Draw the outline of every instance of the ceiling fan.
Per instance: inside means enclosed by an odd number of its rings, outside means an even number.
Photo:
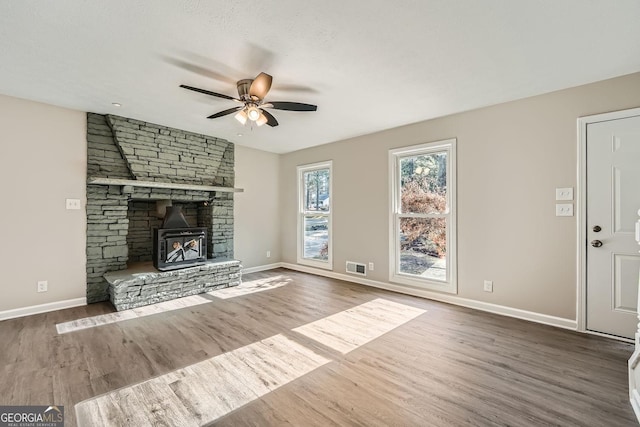
[[[265,102],[264,99],[271,87],[272,81],[272,76],[262,72],[254,79],[244,79],[237,82],[238,98],[186,85],[180,85],[180,87],[197,92],[221,98],[235,101],[243,104],[211,115],[206,118],[212,119],[235,113],[235,118],[244,125],[249,120],[259,126],[266,124],[272,127],[278,126],[278,120],[265,108],[271,108],[279,110],[298,111],[317,111],[317,105],[294,102]]]

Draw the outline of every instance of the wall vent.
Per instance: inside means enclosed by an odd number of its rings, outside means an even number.
[[[346,264],[346,272],[348,273],[366,276],[366,268],[365,264],[358,263],[349,261],[347,261]]]

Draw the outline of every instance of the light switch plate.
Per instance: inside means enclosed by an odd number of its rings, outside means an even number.
[[[493,281],[485,280],[484,281],[484,286],[483,288],[485,292],[493,292]]]
[[[43,292],[47,292],[48,290],[48,281],[38,281],[37,284],[37,291],[38,293]]]
[[[556,216],[569,216],[569,217],[574,215],[573,208],[573,204],[556,204]]]
[[[571,187],[567,188],[556,188],[556,201],[572,201],[573,199],[573,189],[574,188]]]
[[[80,210],[81,208],[81,204],[80,199],[66,199],[66,209],[69,210]]]

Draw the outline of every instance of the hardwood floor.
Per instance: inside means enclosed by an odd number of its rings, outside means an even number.
[[[281,269],[243,276],[253,293],[232,292],[225,296],[207,295],[209,301],[118,321],[111,315],[102,323],[88,320],[65,324],[83,326],[77,330],[64,327],[59,335],[55,325],[113,312],[109,304],[97,304],[0,322],[0,405],[65,405],[66,426],[76,426],[76,404],[81,425],[145,425],[258,425],[324,426],[331,425],[380,426],[542,426],[637,426],[628,398],[626,362],[633,349],[630,344],[569,331],[293,271]],[[203,404],[202,394],[212,398]]]

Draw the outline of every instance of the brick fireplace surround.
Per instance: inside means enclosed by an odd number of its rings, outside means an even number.
[[[240,262],[233,259],[233,220],[234,144],[224,140],[117,116],[87,113],[88,164],[87,199],[87,303],[112,300],[117,310],[125,309],[202,292],[217,288],[240,284]],[[207,227],[207,252],[210,259],[207,264],[171,272],[158,272],[152,268],[152,230],[162,222],[160,206],[169,203],[181,207],[191,227]]]

